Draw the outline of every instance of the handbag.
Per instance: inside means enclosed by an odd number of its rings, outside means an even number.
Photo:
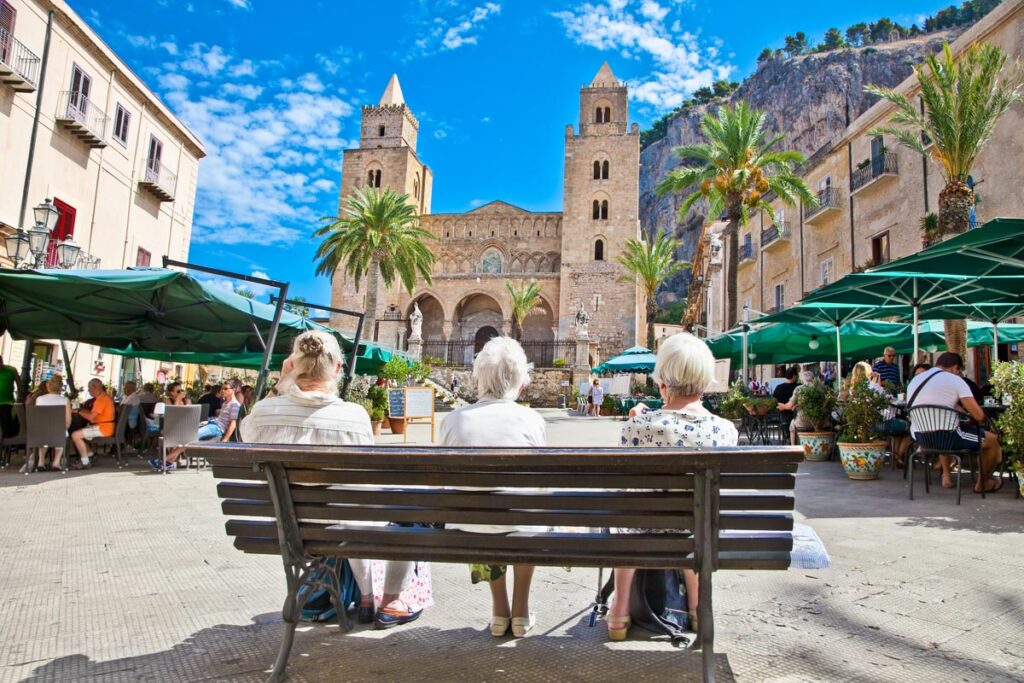
[[[689,648],[695,641],[695,635],[690,626],[686,590],[679,571],[673,570],[639,569],[635,571],[630,598],[630,616],[632,624],[659,635],[668,636],[674,644]],[[605,603],[614,590],[614,573],[601,590],[600,600]]]

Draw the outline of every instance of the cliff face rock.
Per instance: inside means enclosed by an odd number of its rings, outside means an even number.
[[[870,107],[878,99],[863,92],[866,84],[894,87],[912,74],[913,66],[940,49],[943,40],[953,40],[951,33],[935,33],[920,38],[859,49],[846,49],[783,60],[769,59],[730,96],[730,103],[745,100],[752,106],[766,111],[766,127],[772,135],[780,133],[786,136],[781,148],[798,150],[808,156],[842,134],[847,125]],[[686,195],[655,196],[655,187],[680,161],[670,154],[675,146],[701,143],[700,120],[710,108],[713,112],[717,103],[689,107],[668,120],[666,137],[653,143],[641,151],[640,196],[640,221],[645,231],[664,230],[681,241],[678,259],[686,261],[692,260],[704,215],[695,210],[680,223],[677,209]],[[685,297],[690,271],[684,271],[664,285],[658,296],[659,304],[664,305]]]

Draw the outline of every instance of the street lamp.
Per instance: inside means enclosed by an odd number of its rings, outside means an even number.
[[[34,207],[33,211],[35,218],[35,223],[37,227],[42,227],[49,233],[56,225],[59,215],[59,211],[49,198],[45,198],[44,203]]]
[[[5,245],[9,258],[13,261],[15,268],[28,259],[30,254],[30,247],[28,233],[24,230],[20,228],[13,233],[7,236],[5,240]]]
[[[69,237],[57,243],[56,252],[57,262],[61,268],[68,269],[76,267],[82,248]]]

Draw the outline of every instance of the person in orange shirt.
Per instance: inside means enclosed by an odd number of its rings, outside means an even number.
[[[84,427],[71,432],[70,436],[81,459],[81,464],[73,466],[73,469],[88,469],[91,465],[90,459],[93,454],[87,449],[86,441],[100,437],[108,437],[113,435],[115,427],[115,408],[112,398],[107,394],[103,383],[98,379],[91,379],[88,384],[88,393],[93,398],[92,409],[81,409],[78,414],[90,423]]]

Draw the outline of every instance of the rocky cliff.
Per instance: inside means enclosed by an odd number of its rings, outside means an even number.
[[[895,86],[911,75],[913,66],[940,48],[943,40],[953,40],[952,34],[943,31],[918,38],[865,48],[850,48],[787,59],[769,59],[730,96],[731,103],[743,100],[765,111],[769,131],[785,135],[784,148],[795,149],[809,156],[832,140],[841,136],[848,123],[868,109],[877,100],[863,91],[865,84]],[[643,149],[641,155],[640,196],[640,217],[643,228],[650,231],[660,228],[675,235],[681,242],[678,258],[685,261],[691,260],[704,216],[694,211],[681,223],[678,218],[678,208],[685,195],[655,196],[655,187],[679,161],[670,153],[675,146],[702,143],[699,127],[702,116],[717,103],[690,107],[678,112],[668,121],[666,136]],[[664,285],[657,299],[662,306],[685,296],[689,273],[685,271]]]

